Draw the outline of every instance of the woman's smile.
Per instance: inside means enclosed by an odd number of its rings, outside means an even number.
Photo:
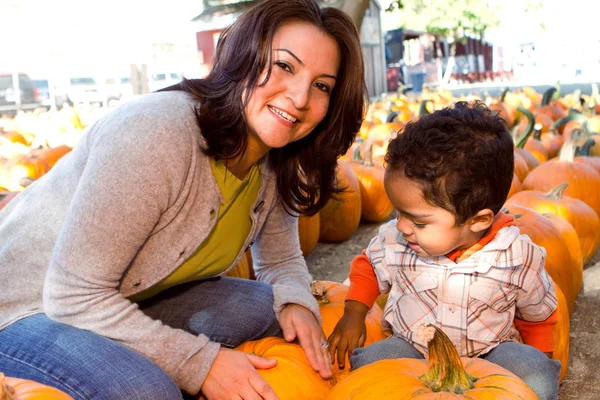
[[[277,120],[285,126],[291,127],[295,124],[294,123],[298,122],[298,118],[293,116],[286,112],[282,110],[275,107],[269,105],[268,107],[269,109],[274,115]]]

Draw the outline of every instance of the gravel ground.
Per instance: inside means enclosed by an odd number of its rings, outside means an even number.
[[[575,310],[571,317],[571,324],[569,368],[560,388],[559,399],[596,400],[600,399],[600,311],[600,249],[585,266],[583,287],[576,301]],[[345,242],[337,244],[319,243],[314,251],[306,257],[309,270],[315,279],[342,282],[347,278],[350,264],[355,255],[359,254],[366,247],[370,240],[376,233],[380,224],[362,224],[353,236]]]

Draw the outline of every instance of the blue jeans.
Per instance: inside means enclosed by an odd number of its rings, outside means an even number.
[[[90,399],[163,400],[182,399],[183,395],[173,380],[152,361],[141,354],[118,343],[97,334],[52,321],[42,313],[18,321],[0,331],[0,371],[9,376],[33,380],[56,387],[77,399]],[[162,320],[166,324],[195,334],[202,333],[228,347],[233,347],[245,341],[271,336],[278,336],[282,333],[274,314],[272,286],[251,280],[222,277],[177,286],[139,304],[141,309],[151,317]]]
[[[559,379],[561,365],[559,361],[549,359],[546,355],[534,347],[515,342],[503,342],[491,351],[481,357],[512,372],[523,380],[538,396],[542,400],[558,399]],[[356,348],[350,360],[351,368],[355,369],[382,359],[407,358],[424,359],[423,355],[413,346],[402,338],[392,337],[372,344],[363,348]]]

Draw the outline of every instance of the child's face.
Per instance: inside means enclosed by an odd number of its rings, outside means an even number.
[[[397,211],[397,229],[402,233],[410,248],[419,256],[423,258],[445,255],[456,249],[468,249],[480,239],[475,233],[471,231],[469,222],[456,227],[454,214],[440,207],[425,202],[420,186],[417,182],[406,177],[400,172],[386,173],[384,183],[387,194]]]

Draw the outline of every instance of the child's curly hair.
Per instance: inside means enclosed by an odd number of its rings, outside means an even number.
[[[489,109],[484,103],[478,101],[472,103],[458,102],[452,107],[445,108],[407,124],[402,133],[390,141],[385,160],[387,174],[400,172],[410,179],[414,179],[420,183],[425,201],[455,214],[457,225],[461,225],[482,209],[490,209],[495,213],[499,212],[509,192],[513,177],[514,167],[514,144],[509,131],[503,119],[496,112]]]

